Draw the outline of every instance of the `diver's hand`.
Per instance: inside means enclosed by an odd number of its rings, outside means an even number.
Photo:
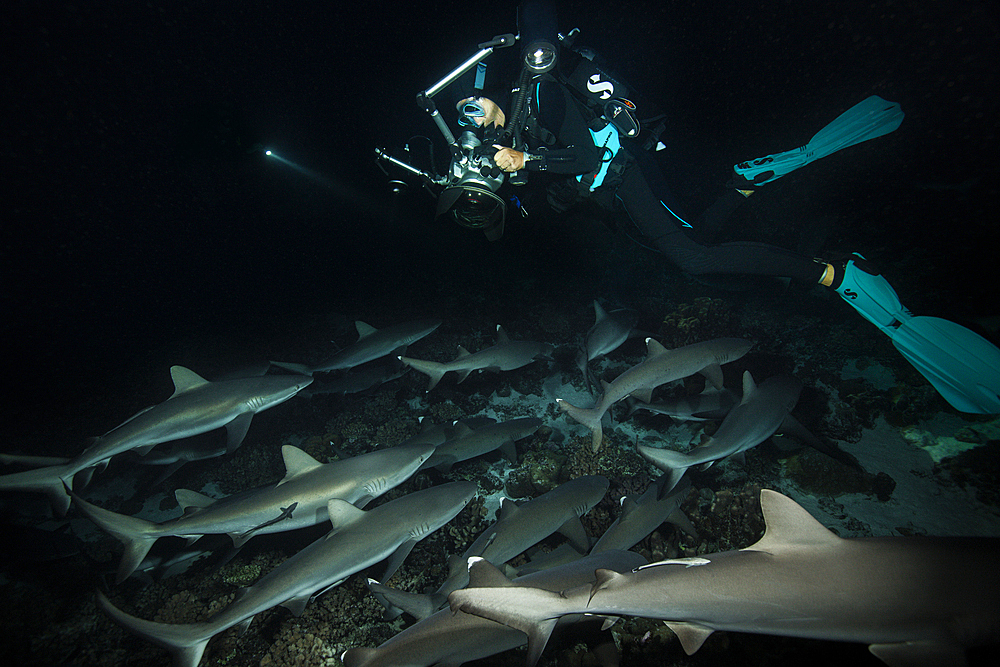
[[[495,164],[504,172],[513,172],[518,171],[524,168],[525,160],[524,153],[510,148],[494,144],[494,148],[499,149],[493,159]]]

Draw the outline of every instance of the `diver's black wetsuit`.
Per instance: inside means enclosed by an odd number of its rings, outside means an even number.
[[[665,181],[651,158],[642,150],[630,152],[624,143],[621,150],[628,152],[619,178],[610,177],[591,194],[604,208],[611,208],[616,198],[643,234],[665,255],[686,272],[693,275],[708,274],[746,274],[790,277],[818,283],[826,266],[799,254],[770,245],[750,242],[735,242],[716,245],[703,245],[688,237],[683,231],[678,220],[664,206],[677,210],[665,188],[654,194],[650,184]],[[529,161],[526,168],[530,171],[546,170],[554,173],[574,175],[592,174],[598,171],[605,151],[594,144],[583,110],[564,86],[554,81],[543,81],[537,89],[537,110],[539,125],[555,135],[556,143],[546,151],[539,151],[537,146],[531,146],[529,152],[540,152],[547,157],[541,161]]]

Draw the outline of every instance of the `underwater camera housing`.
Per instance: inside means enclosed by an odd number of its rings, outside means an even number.
[[[517,38],[511,34],[505,34],[479,45],[478,51],[437,83],[417,95],[417,104],[428,113],[448,144],[451,152],[451,163],[447,172],[441,175],[421,169],[387,154],[385,150],[376,148],[375,152],[379,166],[388,175],[381,162],[385,161],[421,179],[425,189],[438,198],[437,216],[447,216],[462,226],[483,231],[489,241],[495,241],[503,235],[507,204],[496,192],[504,182],[505,174],[493,163],[492,156],[496,151],[490,146],[483,146],[482,141],[472,129],[464,130],[457,139],[437,108],[432,98],[468,71],[477,66],[496,49],[512,46]],[[389,180],[395,193],[401,191],[398,179]]]

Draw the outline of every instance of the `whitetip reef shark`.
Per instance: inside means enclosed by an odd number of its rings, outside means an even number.
[[[282,532],[315,525],[327,520],[327,501],[332,498],[341,499],[360,508],[410,477],[433,454],[434,446],[420,444],[393,447],[323,464],[297,447],[285,444],[281,449],[287,474],[276,483],[217,500],[186,489],[177,489],[176,498],[186,512],[177,519],[160,524],[112,512],[94,505],[74,495],[77,508],[101,528],[121,541],[126,547],[118,570],[116,584],[124,581],[140,564],[155,542],[161,537],[176,536],[192,540],[208,534],[228,534],[237,548],[255,535]]]
[[[606,412],[617,402],[630,395],[646,403],[650,402],[652,391],[660,385],[701,372],[717,388],[722,388],[722,373],[720,365],[741,358],[751,349],[752,343],[743,339],[723,338],[696,343],[671,350],[665,348],[652,338],[646,338],[647,358],[639,364],[623,372],[611,383],[604,383],[603,393],[593,408],[579,408],[562,399],[556,399],[560,409],[578,422],[588,427],[592,432],[592,448],[595,453],[599,450],[603,440],[602,419]]]
[[[416,359],[400,356],[400,361],[418,371],[428,375],[430,379],[427,391],[431,391],[446,373],[454,371],[459,375],[458,383],[462,382],[474,371],[480,370],[507,371],[523,367],[536,359],[548,357],[554,348],[551,344],[532,341],[511,341],[502,327],[497,325],[497,344],[474,353],[470,353],[460,345],[458,355],[453,361],[443,363]]]
[[[133,449],[145,454],[155,445],[207,432],[222,427],[227,429],[227,451],[233,452],[243,440],[254,415],[289,399],[312,382],[312,377],[297,375],[272,375],[210,382],[183,366],[172,366],[170,370],[175,390],[166,401],[143,410],[105,435],[95,439],[83,452],[65,464],[8,474],[0,476],[0,491],[38,491],[47,493],[56,514],[64,515],[70,504],[70,498],[66,490],[78,473],[85,471],[87,482],[95,466],[104,466],[114,456]]]
[[[766,525],[764,537],[746,549],[652,563],[626,574],[597,570],[596,583],[558,592],[516,586],[484,560],[471,564],[471,586],[448,596],[452,610],[476,614],[524,631],[528,636],[528,665],[535,665],[557,620],[563,615],[582,613],[610,616],[636,616],[665,620],[689,655],[698,650],[713,631],[721,630],[864,643],[874,655],[893,667],[930,666],[955,667],[966,664],[964,649],[1000,642],[1000,538],[883,537],[843,539],[828,530],[792,499],[769,489],[761,491],[761,504]]]
[[[98,605],[116,622],[127,630],[167,649],[172,653],[175,667],[197,667],[210,639],[224,630],[239,625],[245,629],[257,613],[278,605],[286,607],[296,615],[300,615],[311,598],[341,583],[355,573],[388,558],[386,577],[391,576],[417,542],[455,517],[475,495],[478,487],[474,482],[453,482],[405,495],[368,511],[362,510],[343,500],[333,499],[328,502],[328,511],[333,527],[329,533],[287,559],[245,590],[231,603],[205,622],[186,624],[165,624],[138,618],[119,610],[100,590],[97,595]]]
[[[354,647],[340,655],[345,667],[405,667],[455,666],[490,656],[526,644],[526,639],[523,633],[498,623],[471,614],[453,613],[448,609],[442,609],[397,634],[376,648]],[[515,585],[536,587],[555,592],[594,582],[594,571],[601,569],[625,572],[646,563],[646,559],[633,551],[609,550],[597,555],[588,556],[566,565],[526,575],[515,580]],[[377,583],[369,579],[369,585]]]

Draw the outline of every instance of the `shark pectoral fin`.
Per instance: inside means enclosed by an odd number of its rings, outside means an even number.
[[[648,388],[641,388],[631,392],[630,396],[643,403],[647,404],[651,402],[652,394],[654,388],[646,387]]]
[[[537,663],[553,630],[558,622],[557,617],[539,622],[538,624],[530,627],[527,633],[528,637],[528,644],[526,664],[530,667],[534,667]]]
[[[562,524],[559,528],[557,532],[565,536],[576,549],[582,553],[586,553],[589,549],[590,545],[590,539],[585,530],[582,523],[578,517],[574,516]]]
[[[965,651],[962,646],[929,640],[884,644],[873,644],[868,647],[870,652],[891,667],[932,667],[938,665],[952,665],[956,667],[960,667],[967,664]]]
[[[414,538],[402,543],[386,561],[384,573],[380,580],[384,581],[390,579],[395,572],[401,565],[417,542]]]
[[[699,535],[696,529],[687,516],[678,508],[677,508],[667,516],[666,521],[683,531],[696,540],[700,540]]]
[[[437,611],[444,600],[441,596],[405,592],[385,586],[370,578],[366,581],[371,594],[387,609],[384,618],[388,615],[390,621],[404,611],[417,619],[422,620]]]
[[[691,655],[697,651],[703,644],[706,639],[713,633],[712,629],[698,624],[686,622],[668,622],[665,623],[677,636],[686,654]]]
[[[226,425],[227,437],[227,452],[231,453],[237,449],[242,442],[249,428],[253,416],[253,412],[247,412],[238,416]]]
[[[700,372],[713,387],[720,390],[723,388],[723,374],[720,365],[716,363],[705,367]]]
[[[517,465],[517,456],[515,444],[513,440],[506,440],[499,448],[500,451],[504,458],[514,465]]]
[[[312,597],[312,594],[304,594],[289,599],[280,604],[288,610],[295,616],[300,617],[304,611],[308,603]]]
[[[254,617],[255,616],[251,616],[245,619],[235,626],[237,629],[239,636],[243,636],[247,631]]]

